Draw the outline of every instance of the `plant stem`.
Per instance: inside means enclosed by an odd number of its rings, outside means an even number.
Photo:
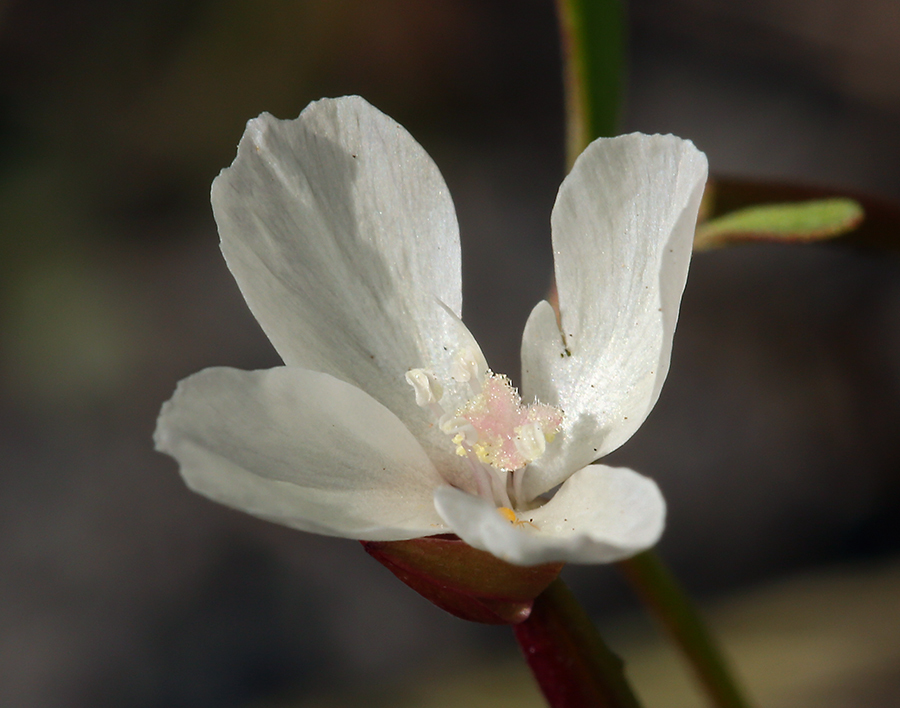
[[[617,128],[623,83],[624,14],[621,0],[556,0],[560,27],[566,100],[567,163],[570,168],[576,158],[593,139],[614,134]],[[743,697],[729,671],[725,661],[688,597],[656,554],[649,551],[619,564],[646,603],[684,651],[715,704],[721,708],[745,708],[749,705]]]
[[[623,89],[624,61],[624,14],[621,0],[556,0],[560,26],[566,103],[567,165],[570,169],[575,159],[594,138],[616,135]]]
[[[649,550],[618,564],[641,598],[685,654],[714,705],[720,708],[748,708],[750,704],[743,695],[732,675],[725,659],[691,601],[674,576],[655,551]]]
[[[515,634],[531,670],[551,708],[639,708],[639,704],[624,676],[622,661],[606,646],[589,617],[563,582],[558,577],[536,599],[530,616],[523,622],[514,626]]]

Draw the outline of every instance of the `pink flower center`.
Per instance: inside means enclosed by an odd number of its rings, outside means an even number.
[[[553,406],[537,402],[525,406],[517,391],[506,376],[493,373],[486,366],[480,352],[465,350],[456,358],[451,375],[456,382],[468,384],[469,396],[453,413],[443,408],[444,390],[431,371],[424,369],[413,369],[406,373],[406,380],[414,388],[417,405],[430,411],[436,420],[441,431],[448,435],[455,447],[456,454],[468,459],[480,495],[515,514],[512,508],[521,499],[523,474],[527,465],[541,457],[562,426],[563,412]]]
[[[523,405],[518,393],[506,376],[488,372],[483,381],[480,393],[472,398],[456,414],[456,421],[465,420],[474,429],[475,435],[469,447],[480,461],[500,470],[509,471],[520,469],[543,454],[547,442],[551,442],[562,423],[563,416],[561,411],[551,406],[537,402],[530,405]],[[467,437],[462,431],[452,438],[457,445],[457,453],[462,455],[469,454],[464,444]]]

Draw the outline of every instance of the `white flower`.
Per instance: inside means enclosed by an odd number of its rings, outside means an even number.
[[[278,121],[266,113],[249,122],[234,163],[213,182],[212,201],[225,259],[255,317],[286,364],[266,372],[211,368],[183,380],[159,415],[156,448],[176,458],[189,487],[219,502],[301,530],[363,540],[400,540],[450,532],[512,564],[529,565],[552,561],[611,562],[653,546],[664,526],[665,504],[654,482],[632,471],[591,463],[623,444],[641,424],[656,401],[668,369],[672,338],[689,262],[697,212],[707,172],[706,158],[690,142],[671,136],[630,135],[595,141],[585,150],[561,186],[551,219],[561,325],[548,302],[537,303],[526,325],[522,345],[522,402],[505,377],[490,372],[477,343],[461,321],[460,247],[455,213],[446,185],[432,160],[402,127],[357,96],[312,103],[295,121]]]

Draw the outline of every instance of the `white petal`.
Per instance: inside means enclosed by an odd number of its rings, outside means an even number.
[[[699,204],[707,174],[707,158],[690,143],[674,136],[630,135],[594,141],[581,155],[561,187],[551,218],[562,331],[548,303],[539,303],[528,320],[522,340],[523,393],[563,409],[566,416],[564,428],[545,456],[530,467],[524,479],[526,496],[533,497],[563,481],[568,473],[616,449],[637,430],[655,403],[668,370],[673,333],[687,273]]]
[[[443,482],[419,444],[394,414],[362,391],[328,375],[302,369],[285,367],[265,371],[247,372],[225,368],[206,369],[182,381],[160,415],[155,436],[157,448],[178,459],[184,479],[191,488],[219,502],[281,524],[316,533],[368,540],[396,540],[440,533],[445,529],[433,508],[432,489]]]
[[[251,309],[286,364],[328,373],[363,389],[404,419],[416,405],[403,376],[411,368],[440,367],[461,347],[459,329],[439,304],[444,303],[457,317],[461,310],[460,258],[457,220],[448,190],[435,164],[416,141],[398,124],[359,97],[322,100],[309,105],[296,120],[281,121],[265,113],[248,123],[233,165],[219,174],[212,187],[212,202],[225,257]]]
[[[647,549],[656,543],[664,527],[665,503],[654,481],[627,469],[592,464],[571,476],[549,502],[534,511],[519,513],[520,525],[513,525],[500,515],[491,503],[451,487],[440,487],[435,492],[435,504],[441,516],[458,536],[472,546],[489,552],[506,561],[519,565],[533,565],[555,561],[582,563],[605,563],[620,560]]]

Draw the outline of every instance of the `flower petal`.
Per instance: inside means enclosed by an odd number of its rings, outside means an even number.
[[[657,486],[653,481],[629,469],[592,465],[573,474],[548,503],[532,511],[519,513],[519,525],[510,524],[490,502],[445,485],[435,490],[435,505],[440,515],[457,535],[472,546],[487,551],[508,562],[519,565],[534,565],[555,561],[582,563],[606,563],[629,557],[654,545],[662,533],[665,517],[665,503]]]
[[[390,411],[360,390],[331,376],[298,368],[283,367],[265,371],[246,372],[227,368],[206,369],[182,381],[160,415],[155,436],[157,449],[176,457],[187,486],[217,501],[272,521],[314,533],[368,540],[399,540],[440,533],[445,530],[433,507],[432,491],[444,482],[417,441]]]
[[[522,348],[524,394],[563,409],[566,418],[562,432],[544,457],[530,467],[523,482],[529,499],[562,482],[572,469],[577,469],[619,447],[637,430],[655,403],[668,370],[673,333],[687,273],[699,205],[707,174],[707,158],[689,142],[672,136],[630,135],[594,141],[581,155],[561,187],[551,218],[561,327],[548,303],[538,303],[526,324]]]
[[[458,317],[461,310],[460,252],[456,214],[446,186],[431,158],[401,126],[357,96],[312,102],[296,120],[280,121],[265,113],[248,123],[232,167],[223,170],[212,186],[212,202],[225,258],[249,306],[285,363],[329,374],[360,387],[404,419],[416,408],[403,375],[413,367],[443,367],[460,347],[459,329],[440,307],[442,302]]]

